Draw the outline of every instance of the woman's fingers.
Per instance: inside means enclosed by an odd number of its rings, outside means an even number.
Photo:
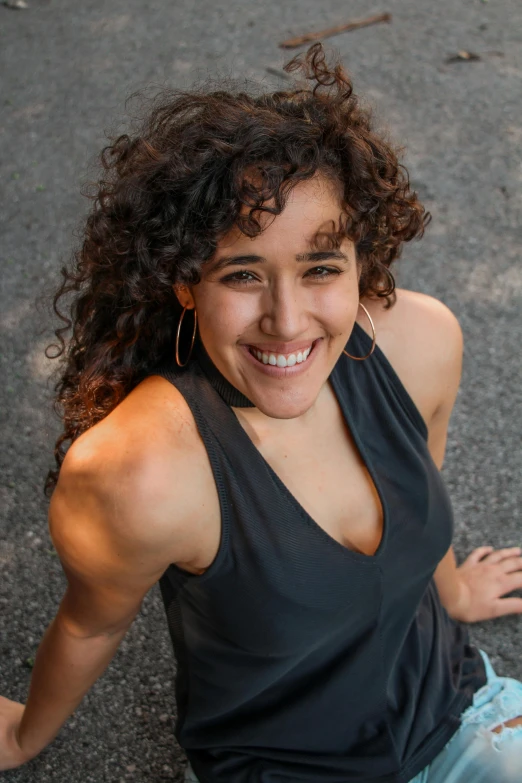
[[[485,558],[488,563],[498,563],[506,558],[515,556],[520,554],[522,548],[518,547],[511,547],[493,551]]]
[[[522,557],[512,556],[514,557],[508,557],[499,563],[505,574],[522,571]]]
[[[504,574],[502,578],[503,588],[503,593],[514,591],[512,590],[522,589],[522,572],[514,572],[509,574]]]
[[[467,557],[465,562],[470,564],[474,564],[478,562],[487,554],[493,552],[493,546],[482,546],[472,551],[468,557]]]
[[[522,614],[522,598],[511,597],[509,598],[501,598],[496,601],[493,606],[494,612],[494,616],[498,617],[509,614]]]

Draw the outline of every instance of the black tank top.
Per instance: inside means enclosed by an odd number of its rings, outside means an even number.
[[[153,371],[175,384],[189,405],[210,460],[220,502],[222,530],[218,555],[205,573],[197,577],[172,564],[159,580],[177,662],[176,688],[177,710],[176,735],[201,783],[407,783],[435,757],[459,727],[461,712],[472,703],[473,693],[487,681],[479,650],[469,643],[468,628],[448,617],[431,576],[452,542],[452,509],[442,478],[427,449],[427,428],[421,415],[382,351],[377,346],[371,358],[358,362],[341,355],[329,379],[349,429],[379,493],[384,513],[382,542],[373,556],[345,548],[320,527],[297,501],[256,448],[230,407],[252,404],[223,377],[203,352],[182,371],[171,360]],[[371,340],[357,323],[346,347],[353,356],[367,354]]]

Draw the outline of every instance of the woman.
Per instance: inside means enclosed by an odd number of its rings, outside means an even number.
[[[68,580],[68,589],[37,653],[27,705],[1,699],[0,769],[18,766],[45,748],[110,661],[150,588],[159,579],[177,659],[177,737],[191,761],[185,780],[212,783],[286,781],[420,783],[520,780],[522,765],[522,683],[495,675],[487,655],[470,644],[464,623],[522,611],[522,599],[500,597],[522,585],[521,549],[478,548],[457,569],[451,545],[452,511],[440,474],[448,424],[460,377],[462,338],[456,318],[436,299],[395,288],[389,267],[405,242],[422,235],[427,218],[391,145],[372,130],[370,115],[359,104],[340,65],[329,68],[319,44],[286,67],[302,70],[312,85],[260,96],[227,92],[179,93],[158,107],[134,138],[123,136],[103,153],[105,169],[78,258],[57,296],[74,291],[73,331],[58,392],[66,428],[55,449],[60,475],[50,503],[50,530]],[[46,484],[53,490],[58,470]]]

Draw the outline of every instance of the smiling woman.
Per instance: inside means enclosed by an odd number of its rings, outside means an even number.
[[[358,309],[360,268],[357,264],[354,243],[347,236],[341,237],[342,211],[339,189],[327,177],[318,174],[295,185],[288,195],[284,211],[275,219],[268,211],[260,216],[261,233],[253,239],[236,227],[220,238],[217,250],[212,259],[202,267],[200,283],[191,287],[175,284],[174,289],[182,307],[196,309],[200,339],[215,366],[237,388],[265,415],[275,419],[294,418],[309,411],[342,351],[352,330]],[[316,246],[332,240],[326,231],[333,228],[337,239],[332,248],[319,250]]]
[[[189,757],[185,781],[240,783],[372,781],[376,783],[514,783],[522,777],[522,683],[495,675],[487,654],[472,645],[464,623],[522,611],[522,599],[502,596],[522,585],[521,549],[476,549],[458,569],[451,545],[453,522],[450,499],[440,474],[449,420],[460,380],[462,336],[457,320],[443,304],[427,296],[396,288],[389,268],[405,242],[422,235],[427,218],[390,143],[374,132],[369,112],[362,109],[340,64],[328,65],[319,44],[287,65],[289,73],[299,68],[306,81],[287,91],[256,95],[221,89],[165,95],[135,136],[121,136],[102,153],[104,170],[87,223],[84,242],[55,299],[74,291],[68,346],[57,329],[64,360],[56,394],[65,426],[55,450],[58,470],[49,472],[50,530],[69,583],[58,613],[38,648],[27,706],[0,699],[0,770],[18,766],[45,748],[110,661],[148,590],[159,581],[176,658],[177,738]]]
[[[54,449],[59,469],[68,444],[103,418],[150,372],[150,368],[171,352],[181,311],[173,290],[175,284],[197,284],[224,238],[243,237],[242,247],[232,253],[253,256],[249,240],[263,234],[271,219],[281,214],[296,185],[321,175],[323,190],[328,182],[329,204],[317,226],[312,248],[302,241],[292,254],[338,250],[341,240],[357,254],[359,295],[378,297],[391,305],[394,298],[394,280],[389,268],[405,242],[421,236],[429,217],[410,188],[406,170],[400,165],[395,147],[373,130],[370,112],[361,106],[341,65],[329,68],[320,44],[314,45],[304,57],[297,57],[285,67],[288,72],[299,71],[304,80],[288,91],[254,94],[209,88],[203,91],[162,93],[134,135],[122,135],[102,152],[104,175],[93,195],[93,209],[86,223],[84,241],[72,269],[63,269],[64,282],[55,299],[55,308],[63,296],[77,292],[70,318],[61,316],[66,324],[74,324],[72,338],[65,349],[61,330],[56,331],[65,365],[57,386],[57,402],[65,428]],[[181,330],[179,355],[187,355],[192,331]],[[55,485],[59,470],[49,472],[46,488],[49,493]],[[253,279],[237,268],[229,280]],[[226,265],[231,254],[226,251],[220,261]],[[328,273],[310,271],[309,277]]]

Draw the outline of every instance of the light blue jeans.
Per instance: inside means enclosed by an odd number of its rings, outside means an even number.
[[[461,725],[443,749],[426,768],[412,779],[409,783],[522,783],[522,725],[504,728],[498,733],[491,730],[507,721],[522,715],[522,683],[512,678],[497,676],[486,653],[480,649],[486,667],[487,683],[474,694],[473,702],[461,715]]]
[[[512,678],[497,676],[486,653],[480,649],[486,667],[487,683],[474,694],[473,702],[461,715],[461,725],[442,750],[426,767],[408,783],[522,783],[522,724],[515,727],[505,727],[498,733],[491,730],[507,721],[522,715],[522,683]],[[185,773],[185,783],[199,783],[189,763]]]

